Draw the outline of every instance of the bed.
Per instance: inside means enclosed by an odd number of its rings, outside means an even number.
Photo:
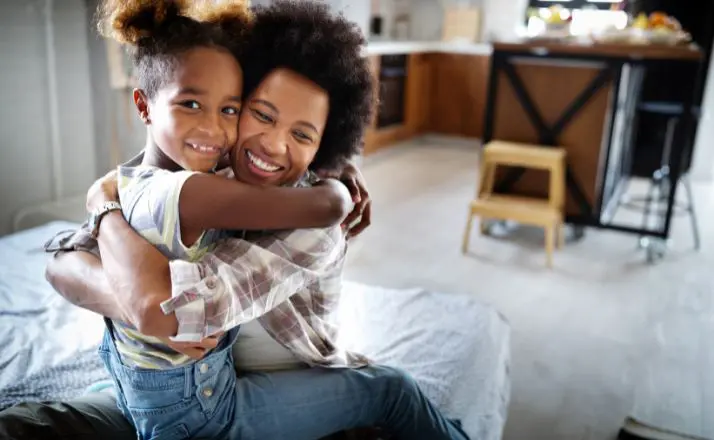
[[[509,359],[509,325],[496,310],[464,295],[430,292],[422,289],[396,290],[346,282],[338,315],[341,322],[340,342],[348,348],[363,352],[378,362],[402,368],[412,374],[429,397],[451,417],[459,418],[472,439],[493,440],[501,438],[510,396]],[[0,409],[21,401],[67,399],[81,394],[89,385],[107,377],[96,353],[103,329],[101,318],[70,304],[54,292],[44,278],[44,267],[49,256],[42,251],[43,244],[58,231],[77,227],[74,223],[52,222],[45,225],[0,238]]]

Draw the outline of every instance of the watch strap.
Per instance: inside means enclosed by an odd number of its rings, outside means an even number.
[[[108,213],[117,210],[121,210],[121,206],[119,202],[114,201],[110,201],[103,204],[92,213],[90,217],[90,221],[91,233],[94,238],[98,237],[99,226],[104,216]]]

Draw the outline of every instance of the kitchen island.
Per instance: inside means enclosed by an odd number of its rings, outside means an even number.
[[[703,53],[695,46],[630,45],[618,44],[587,44],[527,41],[523,42],[494,43],[483,138],[485,143],[493,139],[563,147],[567,153],[567,181],[568,193],[566,207],[567,223],[598,227],[664,239],[668,238],[674,200],[683,157],[690,152],[694,137],[692,105],[693,97],[682,103],[683,112],[674,134],[673,149],[668,163],[671,182],[663,224],[656,228],[639,227],[617,224],[613,219],[621,193],[629,177],[629,161],[632,151],[632,126],[638,104],[639,92],[647,68],[656,64],[685,63],[701,63]],[[536,171],[509,168],[500,173],[496,191],[540,197],[547,194],[547,176]],[[692,84],[702,80],[702,74],[692,80]]]
[[[473,43],[422,42],[375,42],[368,45],[365,51],[377,80],[380,100],[377,116],[367,131],[365,142],[365,154],[371,153],[399,141],[426,133],[482,139],[486,142],[492,139],[565,147],[568,157],[566,213],[568,223],[580,226],[594,226],[664,239],[668,236],[680,168],[684,156],[690,153],[694,137],[691,110],[692,100],[682,103],[684,114],[675,133],[675,147],[669,163],[672,183],[663,224],[651,229],[616,224],[613,219],[620,197],[628,179],[633,143],[633,119],[636,113],[640,88],[647,68],[655,64],[684,63],[702,64],[702,52],[694,46],[595,44],[523,41],[519,42]],[[502,170],[498,176],[498,191],[539,197],[547,195],[547,175],[536,170]],[[693,84],[703,80],[701,74],[691,79]]]

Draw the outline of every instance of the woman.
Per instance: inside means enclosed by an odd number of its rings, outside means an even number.
[[[371,96],[363,81],[369,73],[360,53],[362,38],[353,25],[330,15],[327,7],[307,2],[280,2],[269,8],[257,10],[255,27],[250,47],[256,56],[243,58],[248,96],[245,107],[264,122],[253,132],[241,134],[246,142],[239,145],[234,156],[239,171],[245,158],[239,154],[259,141],[279,146],[295,125],[323,127],[321,142],[355,142],[369,119],[369,111],[361,112]],[[408,376],[391,368],[370,366],[365,368],[314,368],[266,373],[245,373],[238,376],[237,420],[225,433],[227,438],[318,438],[338,431],[362,426],[381,425],[400,438],[418,439],[467,438],[460,428],[443,417]],[[184,293],[204,288],[203,312],[212,313],[211,291],[234,292],[244,287],[237,281],[247,270],[243,257],[257,247],[236,239],[228,248],[239,253],[217,250],[203,265],[168,261],[150,245],[137,236],[117,213],[107,215],[100,225],[99,241],[105,268],[112,278],[122,282],[115,296],[95,258],[85,253],[67,253],[54,263],[70,269],[54,268],[50,273],[65,273],[53,278],[60,291],[74,293],[76,302],[89,301],[84,306],[114,319],[130,319],[151,316],[150,322],[157,336],[174,335],[177,317],[160,313],[150,307],[136,314],[136,304],[126,304],[125,289],[156,292],[159,297],[185,298]],[[282,313],[277,317],[268,313],[261,316],[261,322],[271,336],[300,361],[315,365],[358,367],[361,360],[334,348],[331,329],[323,318],[332,304],[321,292],[317,301],[307,302],[301,292],[308,294],[317,285],[321,291],[339,288],[333,283],[342,268],[340,260],[313,283],[303,282],[295,296],[275,307]],[[93,433],[111,439],[110,429],[121,429],[116,406],[95,402],[70,405],[31,407],[24,413],[43,412],[52,419],[63,411],[83,411],[81,434]],[[298,253],[298,244],[325,237],[317,249],[335,240],[331,231],[308,231],[274,237],[262,243],[267,251],[279,239],[276,254],[292,244]],[[112,197],[111,182],[101,181],[95,188],[94,204]],[[300,326],[287,326],[285,330],[300,329],[296,334],[281,333],[277,323],[287,316]],[[361,129],[345,134],[344,127],[350,127],[350,117],[360,122]],[[203,397],[209,405],[214,391],[202,388]],[[321,107],[326,111],[305,116],[306,111]],[[230,314],[241,315],[234,307],[241,301],[233,301]],[[37,431],[32,434],[47,438],[47,434]]]

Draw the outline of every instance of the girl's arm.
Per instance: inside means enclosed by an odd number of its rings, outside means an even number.
[[[184,182],[179,194],[179,217],[183,236],[196,236],[196,232],[208,229],[268,230],[318,228],[330,227],[340,224],[353,209],[352,197],[346,187],[337,180],[327,179],[317,186],[308,188],[280,187],[262,187],[249,185],[210,174],[196,174],[191,176]]]

